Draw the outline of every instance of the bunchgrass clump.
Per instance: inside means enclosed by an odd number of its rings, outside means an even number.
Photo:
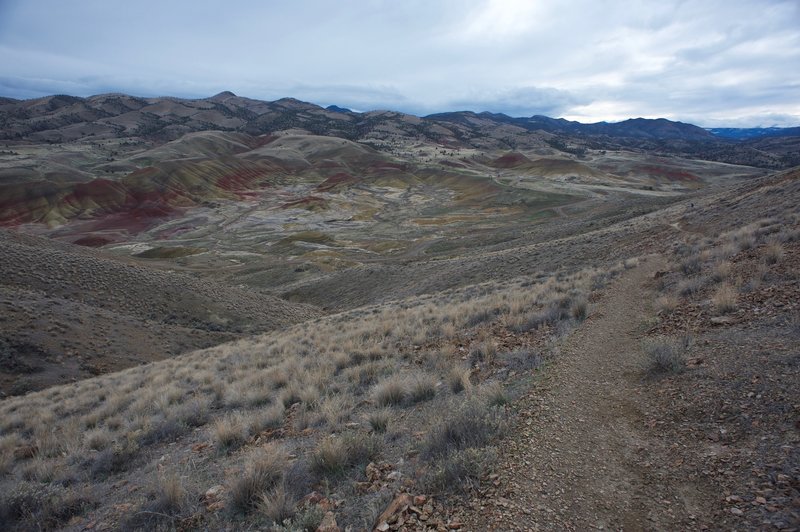
[[[685,368],[685,354],[690,344],[688,337],[681,339],[662,337],[655,337],[657,338],[648,339],[643,342],[643,348],[646,358],[646,369],[653,374],[660,374],[677,373],[682,372]]]
[[[386,432],[387,429],[390,422],[390,412],[384,409],[380,409],[369,413],[367,420],[370,426],[372,432],[380,434]]]
[[[467,492],[471,488],[477,486],[490,470],[491,466],[497,461],[497,452],[491,447],[484,448],[468,448],[456,451],[435,462],[428,472],[423,477],[421,483],[426,492],[437,494],[450,492],[461,493]]]
[[[380,447],[379,440],[373,436],[360,433],[356,434],[352,433],[339,437],[329,437],[320,442],[311,457],[311,471],[319,476],[327,478],[336,478],[341,476],[350,469],[360,465],[364,465],[378,455]]]
[[[413,378],[409,387],[408,400],[412,404],[430,400],[434,398],[436,394],[436,381],[432,377],[422,374]]]
[[[275,444],[259,449],[250,456],[243,472],[234,479],[230,487],[227,501],[229,510],[234,513],[249,513],[261,500],[261,495],[276,487],[283,478],[288,462],[288,457],[285,451]]]
[[[447,415],[442,415],[440,420],[433,425],[423,445],[423,454],[428,457],[444,457],[454,452],[469,448],[479,448],[485,446],[501,433],[504,424],[500,412],[496,409],[491,407],[485,399],[480,397],[474,397],[452,409],[448,410]]]
[[[217,420],[213,426],[213,433],[214,439],[217,449],[221,452],[228,452],[237,448],[245,442],[246,438],[246,428],[241,415],[238,413],[234,413],[225,416]]]
[[[402,404],[406,398],[408,385],[406,380],[398,376],[392,376],[377,384],[374,388],[373,393],[376,403],[381,406],[396,406]]]
[[[764,249],[764,253],[763,255],[765,263],[770,265],[777,264],[782,258],[784,254],[784,249],[780,243],[776,242],[770,242]]]
[[[732,284],[724,283],[718,287],[713,296],[712,299],[714,306],[718,313],[723,314],[729,313],[735,310],[737,305],[738,290]]]
[[[447,384],[453,394],[457,394],[465,390],[469,390],[471,386],[470,378],[471,372],[469,368],[459,367],[454,367],[447,373]]]

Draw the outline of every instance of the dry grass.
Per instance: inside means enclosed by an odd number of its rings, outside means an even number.
[[[711,276],[714,282],[720,282],[725,280],[729,278],[731,274],[733,265],[730,261],[724,260],[718,263],[717,263],[712,272]]]
[[[678,307],[679,303],[679,299],[672,295],[666,294],[659,297],[656,301],[655,306],[656,310],[659,315],[666,315],[670,314]]]
[[[284,476],[288,463],[288,456],[282,448],[276,445],[271,445],[258,449],[249,456],[245,467],[241,474],[232,480],[229,490],[227,503],[229,510],[234,513],[246,513],[252,510],[261,500],[261,496],[277,486]]]
[[[439,422],[435,423],[423,446],[423,455],[434,458],[443,457],[460,450],[471,448],[479,448],[485,446],[501,433],[505,425],[503,419],[502,413],[491,406],[485,397],[475,397],[458,405],[453,405],[452,409],[440,417]]]
[[[712,299],[713,304],[718,313],[725,314],[733,311],[737,308],[738,291],[736,287],[728,283],[724,283],[718,287],[713,296]]]
[[[777,264],[783,258],[784,254],[784,248],[780,243],[776,242],[770,242],[764,249],[763,257],[766,264],[770,265]]]
[[[246,426],[240,413],[234,413],[218,419],[213,426],[213,435],[215,444],[221,452],[228,452],[242,445],[246,439]]]
[[[394,376],[381,382],[374,387],[373,394],[374,399],[379,406],[395,406],[400,405],[405,401],[407,393],[407,381],[404,377]]]
[[[339,477],[352,468],[363,465],[377,457],[380,447],[379,440],[372,436],[359,433],[351,433],[344,436],[327,438],[320,442],[311,457],[311,471],[322,477],[333,478]]]
[[[458,367],[454,367],[447,373],[447,383],[452,393],[457,394],[465,390],[469,391],[472,385],[470,380],[471,372],[470,368]]]
[[[685,368],[685,354],[690,344],[690,340],[686,338],[681,339],[664,337],[655,337],[657,338],[646,339],[643,343],[643,349],[646,357],[645,362],[646,370],[653,374],[676,373],[682,372]]]
[[[258,512],[270,519],[282,518],[297,510],[289,507],[307,493],[295,494],[295,484],[310,488],[311,483],[284,480],[294,464],[308,463],[312,473],[333,485],[355,474],[386,445],[401,446],[392,452],[403,454],[419,447],[419,443],[404,439],[411,418],[419,431],[431,434],[449,423],[435,415],[457,394],[461,402],[472,404],[484,378],[500,366],[511,363],[487,330],[521,324],[525,330],[583,319],[586,296],[617,272],[592,269],[569,274],[528,276],[512,281],[493,282],[320,318],[314,322],[170,359],[0,402],[0,488],[36,481],[56,485],[60,479],[87,479],[101,484],[119,481],[129,470],[161,467],[156,461],[165,456],[168,464],[188,442],[204,437],[218,453],[212,453],[217,483],[222,483],[227,471],[241,471],[226,482],[228,507],[236,513]],[[238,464],[268,438],[277,438],[296,459],[291,463],[250,457],[244,467]],[[482,392],[480,400],[491,415],[477,418],[478,440],[481,432],[499,435],[491,421],[497,409],[488,405],[508,402],[500,386],[495,393]],[[453,427],[442,439],[457,450],[473,445]],[[456,344],[471,346],[477,368],[472,375],[460,353],[452,348]],[[180,479],[185,487],[215,482],[192,470]],[[359,429],[350,425],[352,421],[367,420]],[[30,448],[29,456],[13,455]],[[150,503],[161,497],[154,491]]]

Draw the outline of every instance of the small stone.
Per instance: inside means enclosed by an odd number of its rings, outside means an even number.
[[[211,497],[215,497],[219,496],[224,489],[224,486],[220,485],[215,485],[208,489],[205,493],[205,497],[209,498]]]
[[[368,481],[373,482],[380,479],[381,475],[380,469],[371,461],[366,467],[365,472],[366,477]]]
[[[377,520],[379,526],[384,523],[388,524],[395,521],[397,519],[397,515],[404,511],[412,504],[413,500],[409,494],[406,493],[398,495],[387,507]]]
[[[732,323],[733,319],[727,316],[714,316],[716,317],[711,317],[710,320],[711,324],[714,325],[718,326],[727,324]]]
[[[341,529],[338,526],[335,518],[335,514],[331,511],[328,511],[324,516],[319,526],[317,527],[316,532],[340,532]]]
[[[744,512],[741,509],[734,507],[730,510],[733,515],[739,516],[743,515]]]

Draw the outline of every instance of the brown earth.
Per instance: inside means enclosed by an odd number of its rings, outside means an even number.
[[[664,378],[649,378],[643,369],[642,340],[647,334],[655,287],[654,274],[666,268],[663,257],[653,256],[613,285],[587,321],[568,338],[536,387],[516,404],[519,415],[494,473],[470,499],[454,502],[447,522],[463,524],[463,530],[583,530],[794,529],[800,522],[800,499],[798,495],[799,436],[797,378],[796,327],[775,327],[775,323],[751,323],[743,330],[734,328],[697,338],[685,373]],[[742,351],[761,355],[741,358]]]
[[[643,406],[647,400],[640,373],[640,340],[644,332],[641,318],[647,314],[647,298],[642,297],[644,286],[653,273],[663,266],[663,259],[651,257],[642,266],[626,275],[611,289],[585,324],[566,340],[555,363],[539,386],[520,401],[518,423],[507,443],[508,450],[498,468],[500,486],[497,497],[484,500],[476,498],[460,517],[469,530],[503,529],[507,530],[665,529],[697,528],[713,491],[713,485],[698,479],[674,478],[668,458],[668,443],[648,434]]]

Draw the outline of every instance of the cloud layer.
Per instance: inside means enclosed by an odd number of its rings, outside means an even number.
[[[290,96],[325,105],[333,103],[361,110],[388,108],[420,114],[456,110],[504,112],[516,116],[542,114],[584,121],[617,120],[635,116],[672,118],[708,126],[800,125],[800,4],[795,0],[738,0],[603,2],[592,0],[443,0],[435,2],[417,0],[309,1],[285,3],[256,1],[194,2],[91,0],[64,3],[54,0],[2,0],[0,6],[0,95],[25,98],[57,93],[84,95],[106,92],[203,97],[225,90],[264,100]]]

